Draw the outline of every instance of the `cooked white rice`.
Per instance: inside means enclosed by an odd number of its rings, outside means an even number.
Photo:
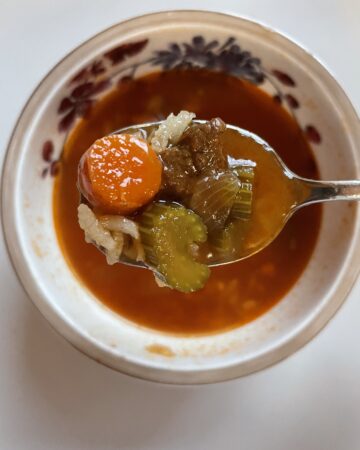
[[[97,217],[93,211],[86,204],[80,204],[78,208],[78,219],[80,227],[84,230],[86,242],[93,243],[102,249],[106,255],[107,263],[111,265],[118,262],[122,253],[130,257],[129,252],[132,258],[140,261],[144,261],[144,252],[140,240],[140,236],[137,224],[129,219],[121,216],[114,216],[110,215]]]
[[[139,231],[137,224],[133,221],[129,219],[122,216],[112,215],[100,216],[99,220],[105,229],[115,232],[121,232],[129,235],[135,239],[140,239]]]
[[[172,113],[168,116],[166,120],[162,122],[158,128],[154,133],[151,139],[151,144],[155,151],[159,153],[163,151],[171,144],[175,144],[177,143],[187,127],[190,123],[195,117],[195,114],[187,111],[182,111],[176,116]]]

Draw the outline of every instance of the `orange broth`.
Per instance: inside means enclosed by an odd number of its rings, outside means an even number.
[[[108,266],[104,255],[92,245],[85,242],[83,232],[77,223],[77,210],[79,195],[76,186],[78,163],[83,152],[97,139],[119,128],[133,124],[162,119],[172,112],[176,113],[183,109],[194,112],[199,119],[222,118],[225,122],[236,125],[256,133],[270,144],[279,154],[291,170],[300,175],[310,178],[318,178],[318,169],[311,149],[297,123],[274,99],[252,84],[224,74],[200,70],[186,70],[150,74],[141,78],[123,83],[94,105],[88,117],[78,122],[66,142],[60,172],[55,181],[54,194],[54,216],[57,235],[63,252],[69,265],[84,285],[103,303],[127,319],[141,325],[165,332],[185,334],[204,334],[223,331],[239,326],[257,318],[281,300],[298,279],[309,261],[317,239],[321,221],[321,206],[315,204],[296,213],[273,243],[256,255],[235,264],[212,269],[210,278],[202,291],[186,294],[157,286],[150,271],[120,265]]]

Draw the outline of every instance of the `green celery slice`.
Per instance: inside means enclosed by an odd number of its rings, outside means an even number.
[[[160,273],[169,287],[185,293],[197,291],[205,285],[210,273],[209,267],[194,260],[190,252],[192,244],[204,243],[207,239],[207,230],[199,216],[182,206],[172,203],[155,202],[139,217],[139,228],[142,244],[144,248],[146,262]]]

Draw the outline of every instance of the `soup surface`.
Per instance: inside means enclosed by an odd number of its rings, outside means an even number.
[[[122,84],[94,105],[89,116],[77,124],[66,143],[60,172],[55,182],[54,195],[54,216],[58,239],[70,266],[88,289],[101,301],[124,317],[139,324],[167,332],[186,334],[201,334],[222,331],[241,325],[258,317],[279,301],[293,285],[302,273],[311,255],[316,242],[321,220],[321,206],[315,205],[305,208],[296,214],[273,243],[255,256],[232,265],[212,269],[211,276],[204,289],[195,293],[185,294],[156,286],[151,272],[118,264],[113,266],[107,265],[105,258],[94,246],[86,243],[77,220],[77,209],[79,196],[76,186],[78,162],[83,152],[97,139],[127,125],[162,119],[172,112],[176,113],[183,109],[195,112],[198,119],[210,119],[218,116],[228,123],[240,126],[261,136],[276,150],[291,170],[300,175],[311,178],[318,178],[317,167],[310,148],[297,124],[285,110],[269,96],[255,86],[227,75],[200,70],[186,70],[152,74]]]

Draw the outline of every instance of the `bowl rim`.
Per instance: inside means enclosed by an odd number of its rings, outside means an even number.
[[[15,273],[24,291],[51,326],[73,346],[91,358],[113,369],[142,379],[173,384],[203,384],[224,381],[253,373],[271,366],[299,350],[320,332],[344,302],[357,278],[360,268],[360,253],[356,254],[354,247],[360,243],[360,226],[359,207],[354,222],[354,232],[346,259],[351,259],[346,263],[351,265],[351,272],[342,275],[338,285],[327,302],[313,318],[302,327],[292,333],[279,345],[271,348],[248,362],[249,367],[245,371],[241,369],[242,362],[224,365],[211,369],[201,370],[161,369],[155,366],[145,365],[123,359],[123,367],[117,367],[105,358],[95,356],[88,347],[97,343],[80,334],[79,330],[58,313],[39,289],[36,281],[33,277],[22,259],[22,249],[19,240],[10,241],[10,230],[16,229],[16,221],[13,214],[5,214],[6,206],[13,204],[14,190],[12,183],[6,182],[10,175],[9,170],[16,145],[16,137],[23,134],[26,129],[23,125],[24,115],[42,86],[63,62],[76,52],[98,38],[125,24],[135,23],[139,20],[154,19],[166,16],[176,21],[177,17],[192,15],[222,16],[226,19],[234,19],[259,29],[269,31],[297,49],[312,65],[326,76],[340,97],[344,108],[355,120],[354,133],[360,137],[360,122],[356,111],[346,94],[333,75],[323,63],[295,40],[284,33],[259,21],[238,15],[220,12],[194,9],[161,11],[136,16],[117,23],[93,35],[65,55],[38,83],[20,112],[8,141],[1,173],[1,219],[6,250]],[[98,346],[98,350],[104,351],[103,347]],[[360,168],[357,169],[360,177]]]

